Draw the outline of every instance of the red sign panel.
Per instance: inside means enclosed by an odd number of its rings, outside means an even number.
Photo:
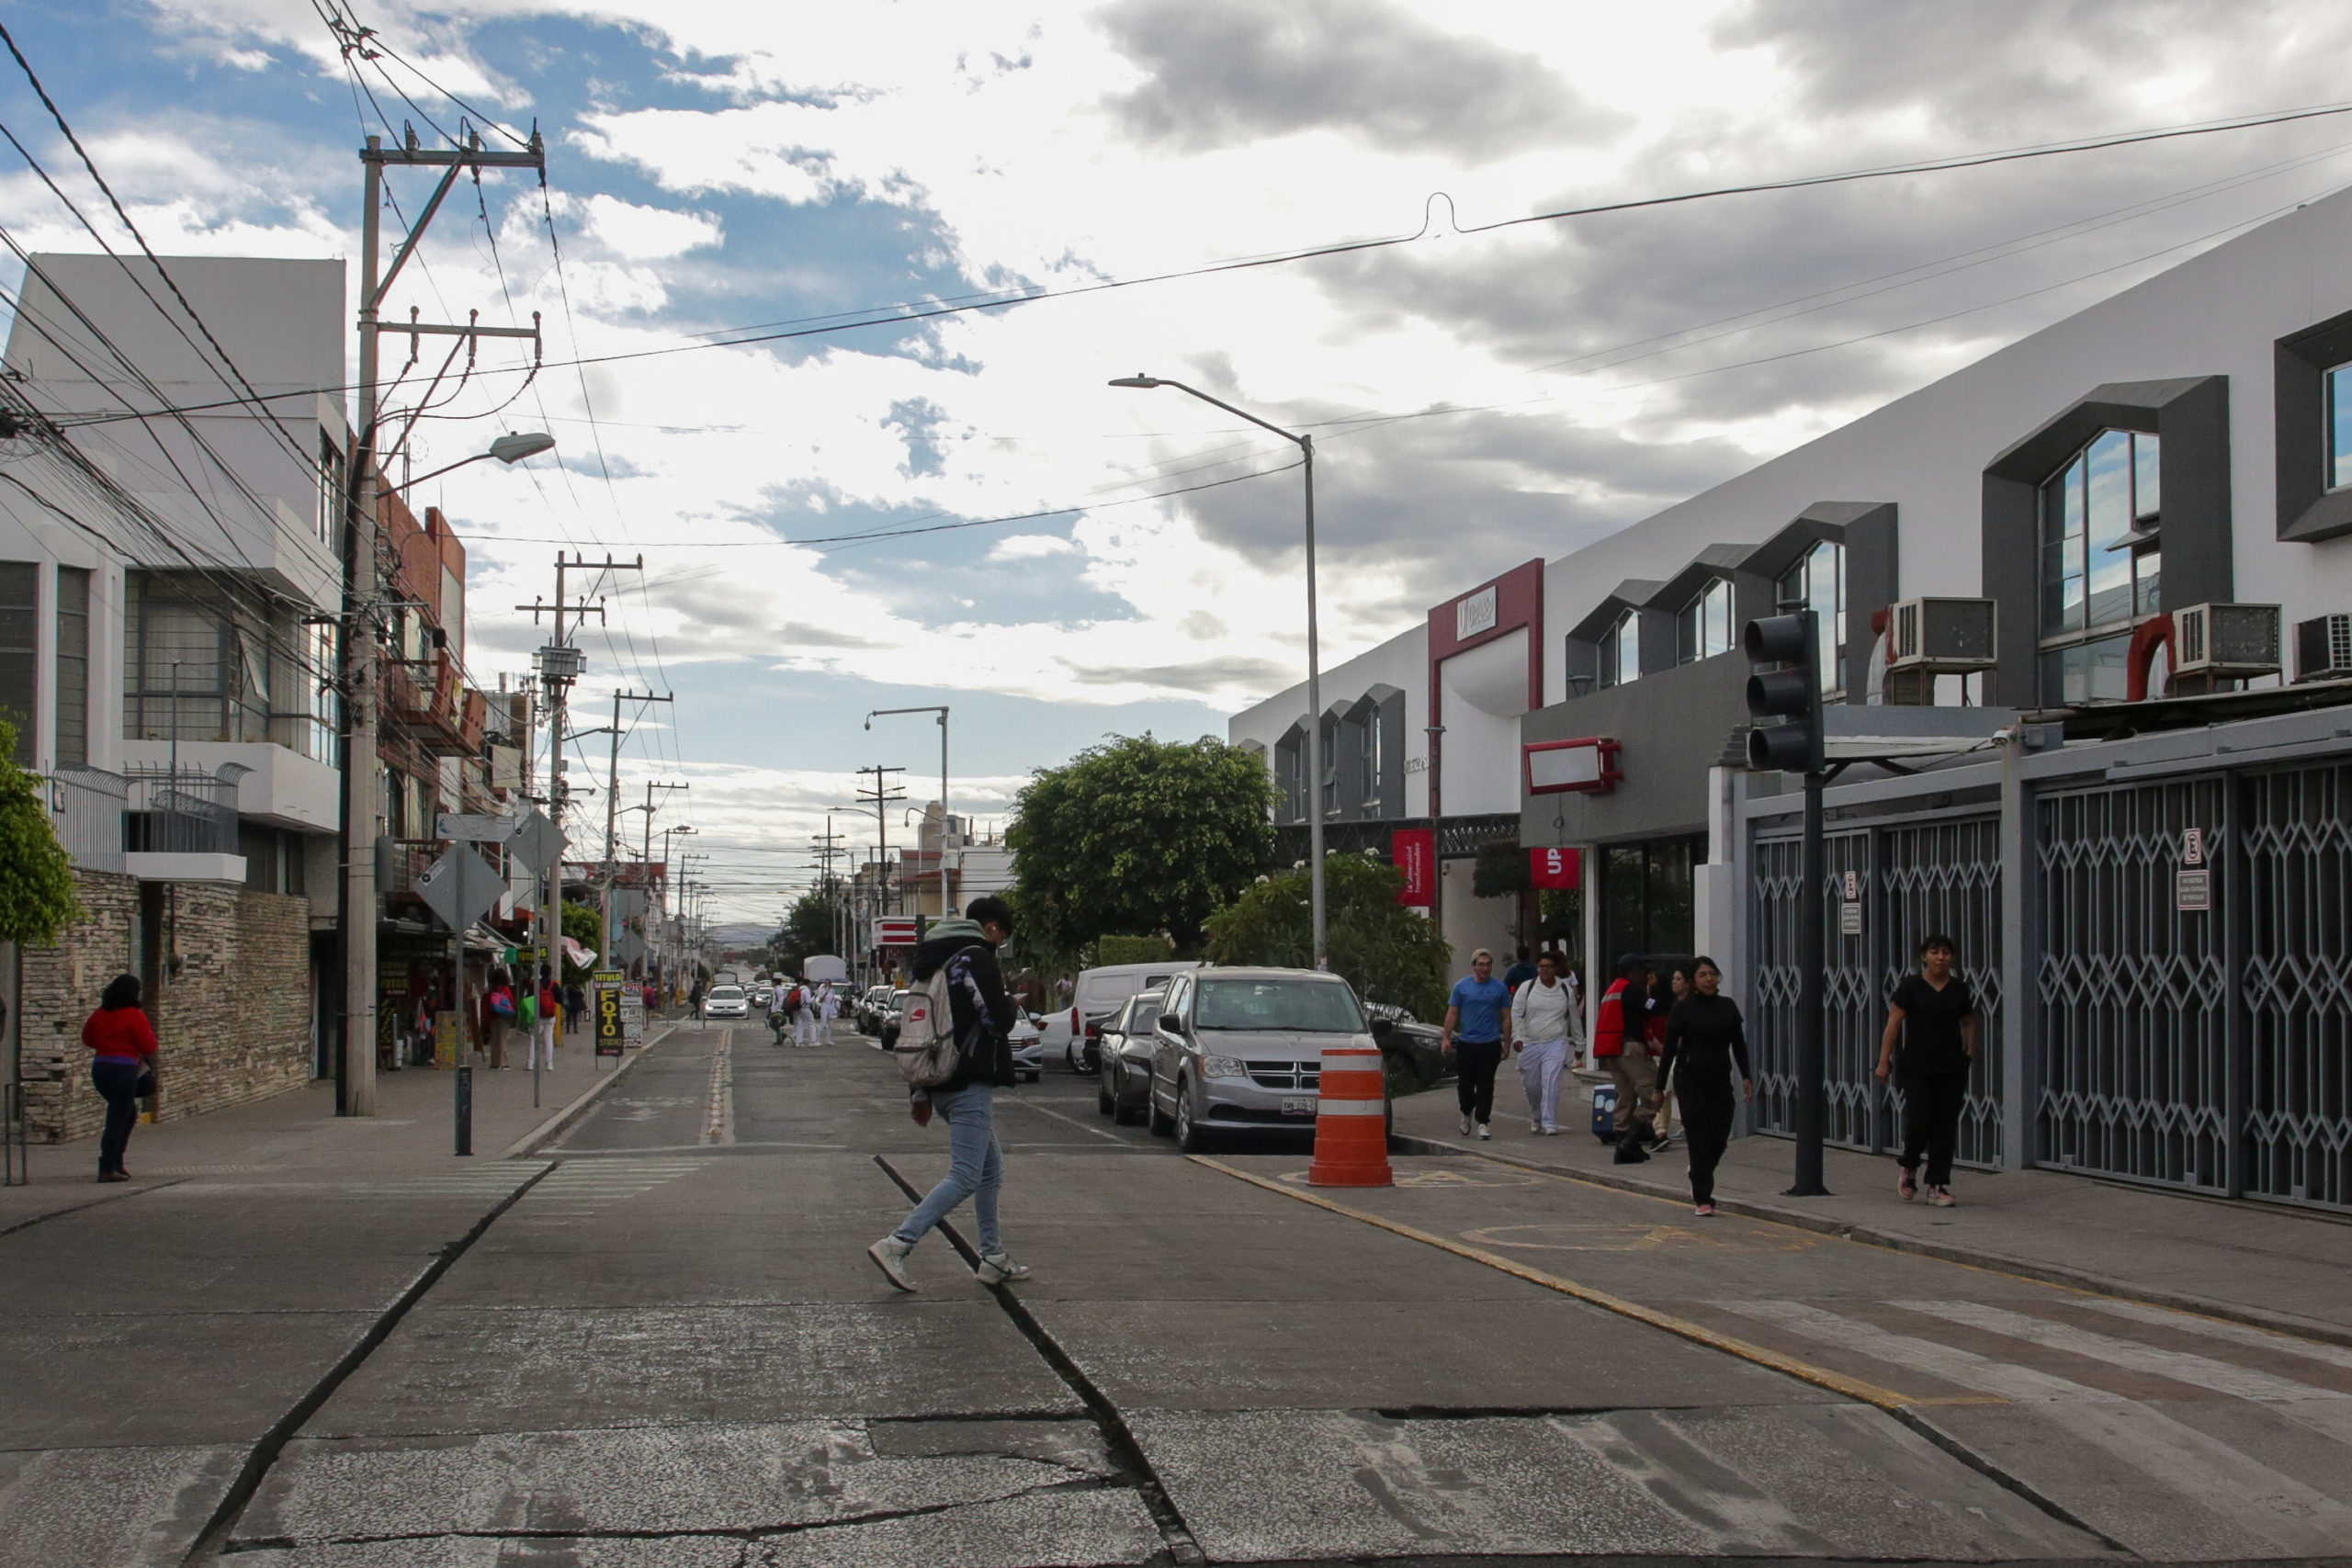
[[[1574,848],[1535,848],[1529,851],[1532,886],[1541,890],[1571,890],[1580,887],[1580,850]]]
[[[1392,832],[1391,858],[1394,864],[1405,876],[1405,885],[1398,892],[1397,902],[1408,907],[1426,908],[1433,907],[1436,878],[1436,838],[1434,829],[1406,829]]]

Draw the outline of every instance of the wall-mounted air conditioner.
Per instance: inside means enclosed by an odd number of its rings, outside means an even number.
[[[2280,607],[2274,605],[2220,604],[2201,604],[2173,611],[2172,675],[2242,679],[2278,673],[2281,667]]]
[[[1905,671],[1930,674],[1966,674],[1996,668],[1997,607],[1991,599],[1924,598],[1896,603],[1891,610],[1889,672]]]
[[[2296,628],[2298,682],[2352,679],[2352,614],[2337,613],[2300,622]]]

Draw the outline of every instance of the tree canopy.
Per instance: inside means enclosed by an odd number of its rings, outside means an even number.
[[[1260,758],[1209,737],[1191,743],[1164,742],[1147,736],[1114,739],[1081,752],[1062,767],[1037,771],[1017,798],[1015,818],[1005,832],[1020,881],[1019,911],[1023,921],[1038,921],[1041,946],[1073,951],[1104,936],[1165,931],[1183,953],[1198,952],[1208,919],[1267,866],[1272,851],[1271,776]]]
[[[1451,947],[1440,939],[1431,922],[1396,901],[1405,879],[1396,868],[1352,854],[1326,856],[1327,948],[1330,969],[1350,981],[1366,1000],[1402,1006],[1421,1021],[1433,1021],[1442,1013]],[[1307,967],[1312,962],[1309,876],[1304,869],[1268,878],[1247,890],[1234,904],[1209,919],[1206,956],[1216,964]]]
[[[15,726],[0,720],[0,938],[29,946],[53,946],[61,931],[81,918],[71,860],[55,833],[39,778],[13,761],[17,735]]]
[[[833,953],[840,940],[835,930],[837,886],[830,882],[798,897],[787,911],[783,926],[768,943],[767,955],[772,970],[797,974],[806,957]]]

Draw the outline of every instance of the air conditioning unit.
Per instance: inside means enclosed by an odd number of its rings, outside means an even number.
[[[1886,669],[1933,674],[1964,674],[1993,669],[1996,662],[1996,604],[1990,599],[1922,598],[1894,604],[1890,615],[1891,654]]]
[[[2299,623],[2296,628],[2298,682],[2352,679],[2352,615],[2339,613],[2324,615]]]
[[[2171,667],[2173,677],[2196,676],[2234,679],[2277,674],[2281,667],[2280,608],[2275,605],[2204,604],[2172,611],[2174,628]]]

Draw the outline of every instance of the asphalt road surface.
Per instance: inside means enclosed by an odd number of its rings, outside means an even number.
[[[551,1149],[436,1177],[221,1200],[194,1181],[0,1239],[0,1267],[40,1284],[44,1313],[7,1342],[11,1397],[0,1421],[0,1562],[199,1562],[232,1568],[1049,1564],[1756,1557],[1931,1562],[2317,1560],[2352,1551],[2352,1351],[1747,1220],[1693,1221],[1685,1207],[1476,1158],[1399,1158],[1394,1189],[1308,1190],[1304,1141],[1244,1144],[1198,1161],[1096,1114],[1094,1083],[1061,1072],[999,1096],[1007,1241],[1035,1278],[992,1291],[970,1277],[968,1210],[913,1255],[920,1294],[891,1292],[863,1253],[945,1168],[944,1132],[915,1128],[888,1060],[843,1027],[825,1048],[777,1047],[759,1021],[673,1034]],[[108,1300],[175,1292],[176,1318],[135,1335],[166,1348],[109,1361],[87,1345]],[[155,1516],[132,1556],[75,1555],[95,1514],[132,1517]],[[413,1236],[459,1235],[418,1274]]]

